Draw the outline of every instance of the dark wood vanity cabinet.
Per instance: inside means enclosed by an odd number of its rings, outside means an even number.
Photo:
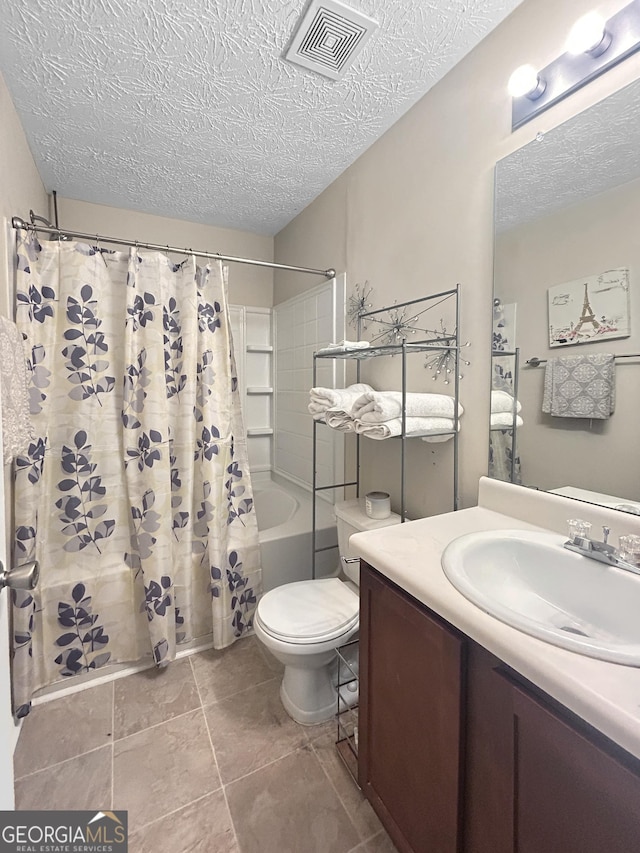
[[[456,853],[460,850],[462,733],[461,722],[464,646],[464,638],[440,619],[429,614],[416,601],[361,563],[359,757],[359,779],[361,787],[377,812],[399,851],[428,851],[432,853]]]
[[[513,686],[514,783],[514,848],[520,853],[626,853],[640,850],[640,777],[615,757],[523,690]]]
[[[640,849],[640,762],[507,668],[500,660],[469,640],[466,700],[466,731],[464,853],[637,853]]]
[[[363,563],[361,573],[360,686],[360,784],[401,853],[609,853],[638,853],[640,849],[640,762],[522,679],[497,659]]]

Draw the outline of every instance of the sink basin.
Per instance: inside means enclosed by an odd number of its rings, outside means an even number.
[[[463,535],[449,544],[442,554],[442,567],[449,581],[468,599],[484,611],[517,629],[550,643],[590,657],[640,667],[640,577],[567,550],[562,547],[567,538],[558,534],[516,530],[497,530]]]

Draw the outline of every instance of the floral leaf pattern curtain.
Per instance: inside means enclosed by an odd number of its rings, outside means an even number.
[[[515,349],[515,305],[504,305],[501,299],[496,296],[493,303],[492,370],[492,390],[502,390],[514,396],[514,377],[515,361],[513,355],[499,355]],[[490,429],[488,475],[493,478],[518,484],[522,482],[520,457],[518,453],[513,458],[514,437],[512,429]]]
[[[145,251],[109,252],[75,242],[38,242],[32,233],[18,232],[16,321],[26,340],[31,375],[30,404],[37,437],[15,464],[15,562],[36,558],[41,562],[41,580],[37,590],[13,592],[13,669],[15,714],[28,714],[32,690],[113,663],[151,658],[160,667],[174,658],[177,645],[212,636],[215,648],[225,647],[250,630],[261,585],[258,537],[227,308],[225,272],[219,262],[199,269],[192,258],[175,265],[162,253]]]

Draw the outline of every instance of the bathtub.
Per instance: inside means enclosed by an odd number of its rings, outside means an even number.
[[[256,516],[258,522],[264,592],[289,582],[312,579],[312,496],[310,492],[281,478],[265,480],[254,478],[253,486]],[[318,499],[316,516],[317,522],[317,535],[316,548],[337,545],[337,531],[332,506],[322,499]],[[316,554],[316,577],[338,576],[339,557],[337,548]]]

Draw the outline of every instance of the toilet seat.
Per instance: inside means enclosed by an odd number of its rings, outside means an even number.
[[[293,644],[306,644],[327,642],[339,637],[357,627],[359,619],[359,598],[345,583],[336,578],[328,578],[290,583],[276,588],[266,593],[259,602],[256,615],[262,629],[276,639]]]

